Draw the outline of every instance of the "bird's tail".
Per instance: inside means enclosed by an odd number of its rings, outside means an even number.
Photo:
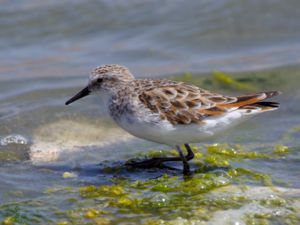
[[[262,92],[251,96],[242,96],[237,98],[240,100],[240,104],[241,104],[239,108],[242,109],[253,109],[255,108],[262,112],[267,111],[274,110],[278,109],[280,104],[277,102],[269,101],[265,101],[263,100],[268,99],[281,94],[281,92],[277,91],[270,91],[266,92]],[[244,99],[249,99],[250,102],[248,103]],[[245,102],[246,104],[243,104],[243,102]]]

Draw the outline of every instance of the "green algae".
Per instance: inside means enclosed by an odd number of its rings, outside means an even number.
[[[239,181],[240,182],[251,181],[255,182],[259,182],[264,185],[272,187],[273,185],[271,175],[254,171],[249,169],[241,168],[234,168],[236,169],[231,169],[228,173],[231,177],[240,178]]]
[[[195,172],[190,176],[184,177],[175,173],[166,173],[161,176],[150,179],[131,179],[120,176],[112,176],[108,183],[104,185],[86,185],[79,188],[55,187],[45,190],[47,196],[68,195],[67,202],[72,206],[67,210],[61,210],[53,209],[53,216],[51,220],[44,217],[43,210],[38,210],[34,213],[22,204],[0,206],[0,218],[2,218],[2,224],[30,224],[29,221],[34,221],[38,224],[61,224],[117,224],[121,223],[138,224],[182,224],[202,223],[210,220],[216,212],[223,210],[238,209],[248,204],[257,204],[271,209],[276,208],[288,209],[288,214],[284,214],[278,217],[255,214],[246,214],[244,220],[247,224],[267,224],[271,221],[291,221],[287,224],[296,224],[298,211],[293,211],[289,205],[293,205],[293,200],[287,200],[281,197],[254,200],[248,196],[227,194],[215,195],[225,187],[229,188],[233,185],[241,185],[240,191],[248,191],[247,184],[253,184],[273,187],[273,181],[271,175],[241,167],[233,167],[233,162],[239,162],[246,160],[276,159],[284,157],[290,153],[287,147],[278,145],[264,152],[248,151],[239,146],[233,146],[225,144],[206,145],[206,151],[195,146],[192,146],[196,156],[191,164]],[[138,154],[138,157],[147,158],[165,156],[173,156],[175,151],[168,151],[154,150],[144,154]],[[32,207],[37,208],[43,207],[44,203],[35,202]],[[119,171],[126,168],[119,167]],[[117,170],[111,170],[114,174]]]
[[[248,214],[244,216],[244,219],[247,225],[253,225],[260,224],[258,225],[278,224],[295,225],[300,223],[300,216],[296,214],[292,213],[290,213],[282,215],[276,215],[276,213],[256,213],[252,214]]]
[[[6,225],[15,224],[39,224],[48,223],[52,221],[52,220],[48,218],[44,215],[36,212],[32,210],[28,206],[34,207],[39,205],[39,203],[37,202],[24,201],[24,202],[5,204],[7,205],[1,205],[0,208],[0,216],[4,218],[1,223]]]
[[[289,148],[287,146],[281,145],[276,145],[273,150],[274,153],[277,154],[281,155],[288,154],[289,152]]]
[[[15,223],[15,219],[13,217],[9,216],[10,217],[6,217],[2,222],[3,225],[13,225]]]
[[[176,150],[174,149],[172,150],[152,150],[148,151],[146,155],[144,154],[146,153],[141,152],[136,154],[135,158],[131,159],[132,161],[137,160],[143,157],[149,158],[162,157],[173,156],[177,156],[178,154]]]
[[[298,138],[296,137],[295,136],[300,134],[300,125],[298,124],[296,125],[295,125],[289,128],[285,133],[282,138],[282,142],[286,143],[289,142],[293,139]]]
[[[60,218],[58,223],[57,224],[86,224],[98,224],[100,225],[111,224],[110,221],[111,221],[108,217],[110,213],[104,212],[106,211],[101,210],[101,208],[97,206],[93,206],[95,207],[88,207],[90,208],[83,207],[65,211],[63,212],[57,212],[57,216]]]
[[[215,200],[206,201],[201,195],[209,192],[214,189],[228,185],[230,181],[223,179],[221,180],[217,173],[208,173],[204,174],[199,174],[187,179],[179,178],[178,176],[164,175],[158,178],[144,181],[129,181],[120,180],[115,178],[111,180],[114,184],[101,186],[84,186],[79,189],[80,196],[84,199],[92,199],[99,205],[104,204],[102,210],[106,211],[107,219],[112,220],[109,215],[112,211],[121,215],[135,214],[143,218],[147,215],[157,215],[168,220],[179,216],[186,217],[199,215],[199,209],[203,206],[208,206],[216,208],[221,205],[227,205],[226,207],[230,208],[230,202],[233,202],[235,208],[239,199]],[[99,213],[94,213],[100,210],[93,208],[87,213],[80,212],[81,216],[80,220],[89,218],[98,217]],[[202,214],[202,219],[209,220],[207,212]]]
[[[125,194],[125,190],[121,186],[117,185],[111,185],[113,186],[106,185],[98,187],[97,187],[93,185],[89,185],[91,186],[81,187],[79,190],[82,197],[91,198],[93,198],[101,196],[109,196],[114,197],[121,196]]]
[[[222,88],[230,88],[234,90],[248,90],[253,91],[257,90],[257,89],[253,84],[245,82],[242,82],[236,79],[232,76],[223,72],[219,71],[214,71],[213,74],[213,82],[214,82],[219,86]]]
[[[216,154],[215,155],[211,155],[205,156],[204,162],[207,164],[214,166],[223,167],[229,167],[230,165],[229,161],[223,157]]]
[[[288,153],[288,147],[281,145],[276,145],[272,152],[266,153],[259,152],[255,151],[247,151],[243,149],[240,145],[230,146],[227,144],[212,144],[206,146],[206,150],[207,154],[203,155],[202,149],[194,146],[192,149],[194,152],[196,161],[199,160],[215,157],[218,159],[214,160],[209,160],[208,164],[212,163],[214,165],[218,165],[218,160],[222,161],[223,160],[228,160],[251,159],[270,159],[276,157],[275,153],[284,152]],[[140,157],[147,158],[158,157],[177,156],[177,152],[174,150],[167,151],[157,150],[153,150],[146,153],[139,153],[138,156]]]
[[[270,90],[274,89],[283,91],[287,89],[290,90],[298,88],[297,81],[300,74],[299,65],[294,67],[286,67],[256,71],[226,73],[222,71],[214,71],[213,73],[201,74],[195,74],[187,72],[180,75],[174,76],[169,77],[169,78],[177,81],[181,81],[193,84],[209,90],[218,90],[229,94],[233,92],[236,93],[255,92],[266,89]]]
[[[245,180],[259,183],[268,186],[272,186],[272,179],[270,175],[243,168],[235,168],[222,172],[215,172],[197,173],[185,178],[166,174],[158,178],[147,180],[138,180],[132,181],[125,178],[115,178],[111,179],[112,185],[107,185],[98,187],[94,186],[87,186],[80,188],[80,194],[82,198],[91,198],[98,202],[106,202],[106,208],[107,212],[116,211],[120,215],[135,214],[139,221],[145,221],[141,224],[167,224],[177,218],[188,219],[190,222],[194,217],[201,221],[205,221],[209,220],[213,213],[219,210],[234,209],[254,201],[244,196],[224,196],[220,198],[206,197],[206,194],[211,193],[220,188],[226,186]],[[240,148],[239,146],[235,149],[225,144],[221,145],[208,145],[206,154],[199,154],[195,161],[202,161],[206,164],[209,157],[219,157],[218,159],[226,158],[229,167],[230,161],[248,159],[252,160],[266,158],[270,159],[279,157],[271,148],[269,153],[248,152]],[[278,199],[257,201],[259,204],[271,207],[278,206],[285,206],[284,202]],[[155,151],[151,151],[148,155],[140,155],[143,157],[161,156],[163,151],[158,151],[157,155]],[[158,217],[161,219],[148,219],[144,220],[145,215]],[[192,147],[196,154],[199,149]],[[115,220],[109,217],[111,222]],[[164,152],[163,156],[169,155]],[[216,165],[216,163],[207,162]]]
[[[274,198],[269,198],[261,200],[260,203],[262,205],[270,207],[282,207],[287,205],[288,204],[287,200],[284,199],[279,197],[272,197]]]
[[[246,151],[243,149],[238,145],[235,146],[235,148],[231,147],[227,144],[216,144],[212,145],[208,145],[207,148],[208,153],[212,154],[216,154],[229,159],[262,159],[275,157],[271,154],[269,154],[253,151]]]

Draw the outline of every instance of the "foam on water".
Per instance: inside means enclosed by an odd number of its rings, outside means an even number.
[[[1,138],[0,136],[0,145],[5,146],[12,144],[15,144],[24,145],[28,144],[28,139],[23,136],[19,134],[10,134],[12,135],[8,135]]]

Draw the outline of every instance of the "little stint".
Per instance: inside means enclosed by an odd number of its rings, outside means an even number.
[[[279,107],[279,103],[264,100],[280,94],[278,91],[271,91],[235,97],[222,95],[205,90],[193,85],[184,83],[167,80],[143,79],[136,79],[126,67],[119,65],[105,65],[96,68],[91,74],[88,85],[73,97],[65,103],[67,105],[81,98],[93,93],[99,93],[105,104],[111,117],[118,125],[131,134],[137,137],[151,141],[175,147],[179,154],[179,157],[159,157],[139,162],[131,162],[129,166],[144,168],[161,166],[163,162],[176,161],[182,161],[184,174],[190,173],[189,160],[193,159],[194,154],[188,143],[198,143],[211,137],[259,113],[275,110]],[[180,145],[184,145],[187,151],[185,156],[181,149]]]

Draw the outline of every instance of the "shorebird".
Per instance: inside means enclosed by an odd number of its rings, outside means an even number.
[[[232,97],[214,93],[190,84],[162,79],[135,79],[131,72],[125,66],[117,65],[103,65],[93,70],[90,76],[88,85],[65,103],[67,105],[77,100],[90,94],[98,93],[113,120],[122,128],[134,136],[150,141],[175,147],[179,154],[179,157],[159,157],[150,159],[140,162],[130,162],[130,166],[142,168],[155,167],[169,161],[183,161],[183,174],[189,174],[190,172],[188,161],[194,158],[194,154],[188,143],[197,143],[210,138],[222,132],[228,128],[236,125],[254,115],[269,111],[275,110],[279,107],[279,103],[264,100],[280,94],[278,91],[269,91],[248,95]],[[184,145],[187,151],[187,155],[184,155],[180,146]]]

